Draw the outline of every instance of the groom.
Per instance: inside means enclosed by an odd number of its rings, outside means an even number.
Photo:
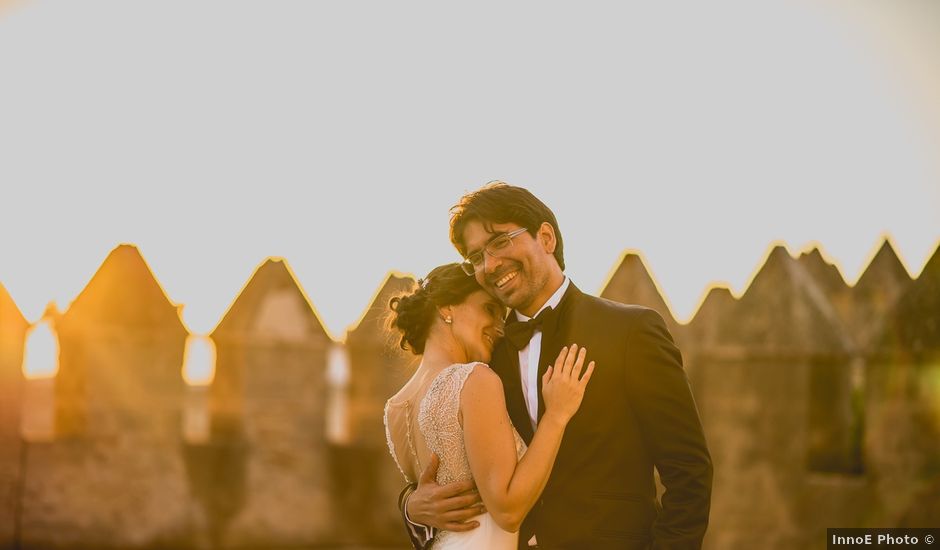
[[[660,315],[648,308],[619,304],[582,293],[564,274],[563,241],[554,213],[528,190],[496,181],[462,197],[451,213],[451,240],[465,260],[464,269],[475,276],[483,288],[514,310],[507,317],[506,336],[494,349],[491,366],[502,380],[510,419],[528,443],[545,409],[541,396],[542,373],[564,345],[575,343],[586,348],[596,367],[580,409],[569,424],[549,480],[539,500],[522,525],[519,548],[637,548],[699,548],[707,526],[712,478],[711,460],[679,352]],[[469,530],[475,524],[459,522],[480,513],[479,502],[467,482],[440,487],[434,481],[436,462],[427,469],[418,485],[405,488],[399,502],[415,548],[422,548],[438,529]],[[666,490],[660,505],[655,496],[654,465]]]

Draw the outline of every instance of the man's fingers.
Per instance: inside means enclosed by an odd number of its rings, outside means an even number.
[[[483,507],[480,505],[469,508],[448,512],[440,516],[440,520],[443,522],[465,522],[483,513]]]
[[[455,482],[443,486],[439,488],[436,494],[437,498],[444,499],[456,497],[465,493],[472,493],[478,499],[478,493],[476,492],[474,483],[470,480]]]
[[[478,493],[474,491],[445,499],[440,502],[440,509],[447,512],[475,508],[482,504],[482,501]]]
[[[479,523],[475,521],[470,522],[453,522],[445,524],[444,529],[445,531],[462,532],[469,531],[478,527],[479,527]]]
[[[436,483],[436,476],[439,465],[439,458],[436,454],[432,454],[430,460],[420,476],[419,483],[420,484]]]
[[[553,368],[550,364],[543,375],[543,387],[548,384],[552,377]]]

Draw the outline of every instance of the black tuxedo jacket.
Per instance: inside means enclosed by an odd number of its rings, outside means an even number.
[[[567,427],[552,473],[541,497],[524,522],[520,535],[520,548],[524,548],[534,532],[542,549],[665,548],[699,548],[707,526],[712,480],[712,464],[690,387],[682,366],[681,355],[659,314],[649,308],[621,304],[584,294],[570,283],[554,317],[543,324],[539,371],[539,418],[545,412],[541,394],[541,376],[563,346],[575,343],[588,349],[586,362],[595,361],[595,370],[580,408]],[[533,432],[522,392],[517,351],[504,339],[495,347],[491,367],[502,378],[510,419],[524,439],[530,443]],[[666,490],[661,505],[657,501],[653,470],[655,465]],[[507,323],[516,322],[511,313]]]

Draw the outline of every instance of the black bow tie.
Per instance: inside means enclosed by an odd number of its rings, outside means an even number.
[[[524,349],[529,343],[535,331],[541,327],[549,318],[554,316],[555,312],[554,308],[547,307],[535,317],[526,321],[522,321],[505,325],[505,337],[513,348],[518,351]]]

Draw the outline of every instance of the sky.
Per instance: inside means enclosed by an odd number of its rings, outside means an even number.
[[[887,234],[913,276],[918,273],[940,240],[940,5],[928,1],[714,1],[710,2],[480,3],[455,5],[430,2],[0,2],[0,280],[29,321],[36,321],[51,300],[65,311],[110,251],[120,243],[135,243],[194,334],[210,332],[258,265],[271,256],[285,257],[331,334],[338,339],[357,320],[390,269],[422,275],[438,264],[459,260],[447,237],[448,209],[465,192],[497,179],[529,188],[555,211],[564,237],[569,277],[584,290],[597,293],[625,250],[640,250],[679,320],[688,320],[709,285],[722,282],[740,294],[772,243],[785,242],[794,254],[817,243],[852,284]]]

